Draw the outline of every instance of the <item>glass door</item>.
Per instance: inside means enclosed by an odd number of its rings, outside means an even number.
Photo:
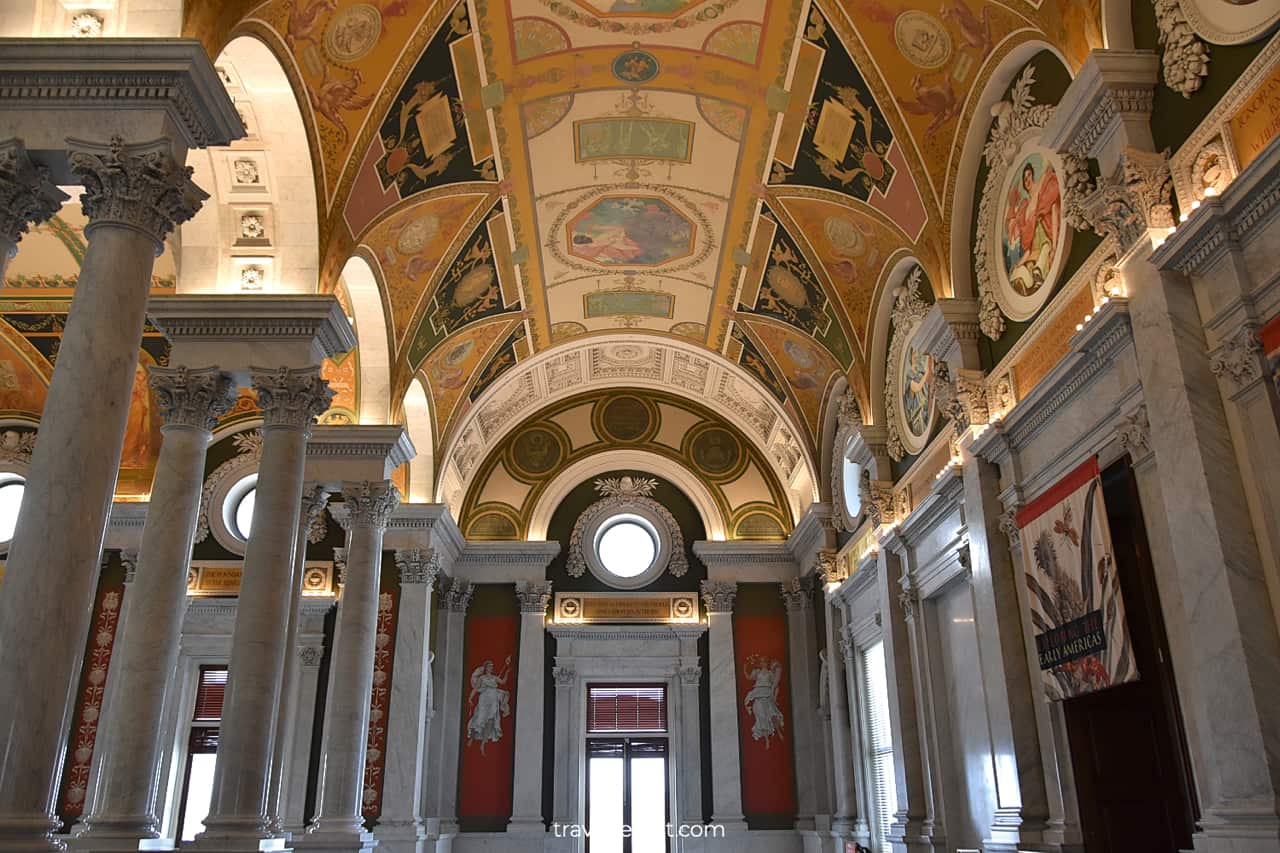
[[[619,738],[587,740],[587,850],[591,853],[667,853],[668,798],[667,793],[667,738]]]

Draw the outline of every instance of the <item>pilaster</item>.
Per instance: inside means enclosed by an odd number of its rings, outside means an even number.
[[[710,716],[709,727],[711,733],[713,822],[724,826],[728,832],[746,830],[742,807],[739,725],[732,613],[736,597],[737,583],[727,580],[702,581],[701,594],[707,612],[709,645]]]

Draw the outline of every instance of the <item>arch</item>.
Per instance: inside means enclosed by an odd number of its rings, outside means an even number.
[[[381,291],[372,269],[361,255],[352,255],[343,268],[341,277],[349,295],[359,349],[360,390],[359,419],[360,424],[385,424],[389,422],[391,407],[391,368],[388,326],[381,298]]]
[[[247,135],[229,146],[189,151],[188,164],[194,168],[194,181],[211,195],[196,216],[179,228],[178,292],[243,292],[316,293],[319,286],[319,228],[315,173],[303,116],[285,70],[268,46],[254,35],[242,35],[230,40],[215,62],[227,90],[246,124]],[[257,226],[248,224],[245,217],[258,217]]]
[[[620,449],[590,456],[571,464],[558,473],[547,486],[535,505],[531,515],[527,539],[531,541],[545,541],[551,517],[561,502],[573,489],[589,477],[624,468],[632,468],[664,478],[678,488],[692,502],[700,517],[709,540],[723,542],[726,538],[726,525],[709,490],[694,474],[672,460],[655,453],[639,449]]]
[[[1129,50],[1134,48],[1134,42],[1132,18],[1132,0],[1102,0],[1102,22],[1104,43],[1107,49]]]
[[[884,389],[887,378],[887,363],[890,341],[892,312],[896,297],[895,290],[919,260],[912,254],[899,259],[888,274],[876,308],[869,362],[871,382],[869,392],[871,411],[871,423],[880,426],[886,426],[886,416],[884,400]]]
[[[974,204],[980,192],[977,181],[990,128],[993,107],[1002,100],[1006,91],[1017,74],[1033,56],[1045,50],[1052,52],[1070,73],[1071,65],[1057,47],[1045,41],[1032,39],[1018,44],[997,64],[976,102],[966,133],[955,179],[949,239],[950,243],[951,295],[958,298],[977,297],[973,273],[973,242],[971,234],[974,216]]]
[[[416,457],[409,463],[408,500],[412,502],[431,502],[434,492],[434,440],[432,419],[429,398],[418,377],[414,377],[407,388],[402,402],[405,427],[416,451]]]

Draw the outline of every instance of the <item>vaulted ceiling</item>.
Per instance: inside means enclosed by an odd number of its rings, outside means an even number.
[[[295,88],[307,124],[320,208],[322,289],[333,289],[352,254],[366,258],[381,283],[392,349],[392,393],[398,397],[416,376],[429,391],[438,443],[443,445],[488,388],[520,362],[572,338],[643,332],[693,342],[743,368],[789,414],[811,452],[819,442],[829,390],[842,379],[866,396],[874,318],[888,272],[905,256],[916,257],[944,295],[948,292],[952,206],[961,151],[979,94],[1001,58],[1026,41],[1047,42],[1075,66],[1101,41],[1098,2],[923,0],[478,0],[429,4],[407,0],[271,0],[261,3],[188,3],[187,33],[204,39],[214,55],[235,35],[256,35],[276,53]]]

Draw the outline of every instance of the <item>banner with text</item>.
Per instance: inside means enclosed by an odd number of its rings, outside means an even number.
[[[1052,702],[1090,693],[1137,679],[1138,675],[1127,630],[1124,609],[1106,514],[1098,463],[1094,457],[1018,512],[1017,522],[1021,532],[1025,577],[1036,648],[1046,693]]]

